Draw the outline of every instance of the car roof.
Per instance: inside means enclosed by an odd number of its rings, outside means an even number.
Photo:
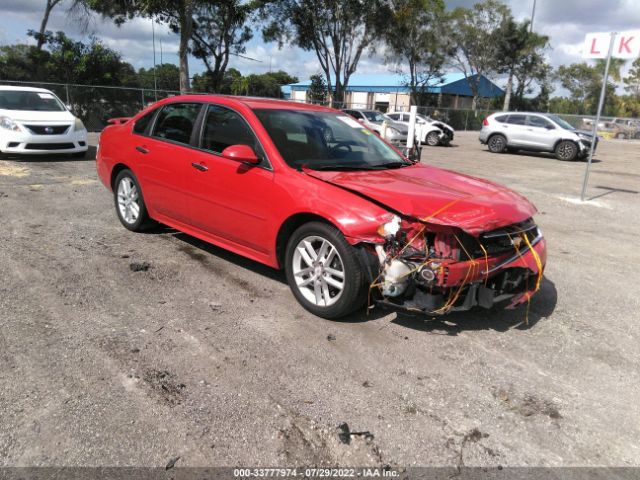
[[[0,91],[5,91],[9,90],[12,91],[25,91],[32,92],[49,93],[53,93],[49,90],[48,90],[40,88],[31,87],[19,86],[3,85],[1,86],[0,87]]]
[[[318,105],[303,103],[280,99],[256,97],[242,96],[207,94],[187,94],[185,95],[177,95],[158,102],[159,103],[170,103],[180,101],[184,101],[215,102],[221,99],[230,100],[246,106],[252,109],[282,109],[291,110],[327,112],[338,112],[338,110]]]

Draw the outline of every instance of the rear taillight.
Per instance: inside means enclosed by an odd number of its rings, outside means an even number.
[[[483,126],[487,126],[489,125],[488,118],[487,116],[486,119],[485,117],[482,123]]]

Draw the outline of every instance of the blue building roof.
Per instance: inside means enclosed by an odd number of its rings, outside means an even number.
[[[406,77],[400,74],[353,74],[350,79],[347,91],[352,92],[397,93],[409,93],[409,88],[404,85]],[[464,96],[473,96],[469,82],[475,75],[467,79],[462,72],[444,73],[442,77],[434,78],[429,82],[428,91],[435,94],[448,94]],[[479,93],[481,97],[501,97],[506,92],[483,75],[480,80]],[[281,88],[291,87],[287,91],[307,91],[311,83],[310,79],[296,83]]]

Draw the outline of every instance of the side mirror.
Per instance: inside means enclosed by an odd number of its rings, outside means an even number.
[[[544,127],[548,130],[552,130],[556,128],[553,125],[549,124],[548,124]]]
[[[222,153],[222,156],[229,159],[250,164],[252,165],[256,165],[260,163],[260,160],[251,146],[238,144],[239,145],[232,145],[224,149]]]

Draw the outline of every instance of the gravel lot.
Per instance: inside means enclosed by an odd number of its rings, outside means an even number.
[[[379,311],[336,322],[315,318],[295,303],[282,274],[169,229],[141,235],[126,231],[117,220],[110,194],[98,183],[93,162],[51,158],[0,161],[0,447],[0,465],[110,466],[162,466],[179,456],[176,466],[413,465],[449,465],[640,466],[640,337],[639,332],[640,142],[602,141],[592,172],[588,204],[577,203],[585,162],[562,163],[546,155],[493,155],[477,143],[477,133],[459,133],[452,148],[423,148],[423,161],[504,183],[529,197],[540,209],[537,219],[549,243],[549,259],[542,291],[532,300],[526,323],[526,308],[508,312],[471,312],[432,320]],[[338,425],[345,422],[354,433],[349,444],[340,442]]]

